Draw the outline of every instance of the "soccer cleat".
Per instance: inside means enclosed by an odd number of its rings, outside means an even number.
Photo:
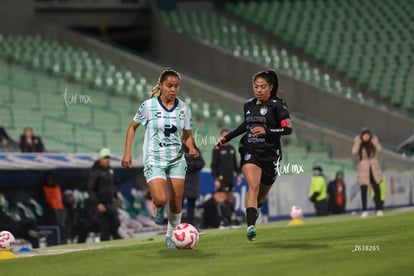
[[[361,214],[361,218],[367,218],[368,216],[368,212],[367,211],[363,211]]]
[[[154,222],[158,225],[162,225],[164,221],[164,206],[160,207],[156,207],[154,210],[153,215]]]
[[[174,249],[176,248],[171,238],[172,237],[165,237],[165,243],[166,247],[170,249]]]
[[[248,241],[255,241],[256,234],[256,230],[255,226],[252,225],[248,227],[247,230],[247,237]]]
[[[378,210],[376,213],[377,216],[383,216],[384,214],[382,210]]]

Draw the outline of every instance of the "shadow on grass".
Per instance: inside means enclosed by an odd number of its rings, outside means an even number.
[[[158,253],[162,256],[168,259],[169,258],[182,258],[182,257],[194,259],[200,259],[209,258],[217,256],[217,254],[211,253],[206,253],[201,250],[195,249],[191,250],[187,250],[183,249],[184,250],[173,249],[169,249],[171,250],[160,250]]]
[[[270,248],[291,249],[308,250],[323,249],[331,247],[328,245],[320,245],[303,243],[299,244],[289,243],[271,242],[268,242],[264,243],[260,243],[256,245],[259,246],[263,248]]]

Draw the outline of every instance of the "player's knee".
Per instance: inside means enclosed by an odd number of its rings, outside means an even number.
[[[155,205],[158,206],[166,205],[168,202],[168,196],[166,195],[154,195],[156,196],[152,196],[154,197],[152,198]]]
[[[249,185],[249,191],[256,195],[259,193],[259,184],[253,184]]]

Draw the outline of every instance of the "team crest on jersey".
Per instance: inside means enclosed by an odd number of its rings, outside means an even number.
[[[246,153],[244,157],[245,162],[246,161],[250,160],[251,156],[251,154],[247,153]]]
[[[264,106],[260,108],[260,114],[264,116],[265,115],[266,115],[268,110],[267,106]]]
[[[144,172],[144,176],[147,177],[151,176],[153,173],[152,166],[147,166],[146,168],[145,166]]]
[[[185,112],[182,108],[179,112],[179,118],[180,120],[184,120],[185,114]]]

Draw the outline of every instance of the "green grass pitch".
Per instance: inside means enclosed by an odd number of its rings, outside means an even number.
[[[245,236],[245,228],[234,230],[207,230],[200,238],[198,246],[192,250],[171,250],[164,248],[162,235],[157,236],[88,244],[78,244],[50,247],[34,251],[35,256],[0,261],[0,275],[232,275],[396,275],[414,275],[414,210],[400,211],[391,210],[386,212],[384,217],[370,217],[364,220],[355,215],[345,215],[303,219],[306,224],[298,226],[287,226],[288,220],[258,225],[256,242],[248,243]],[[53,254],[61,251],[69,251],[62,254]]]

